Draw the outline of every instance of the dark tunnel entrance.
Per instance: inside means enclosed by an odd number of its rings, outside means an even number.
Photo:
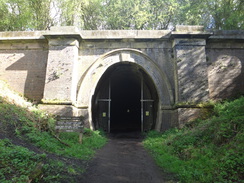
[[[120,131],[118,130],[127,131],[140,131],[140,122],[141,124],[140,117],[140,78],[136,78],[139,76],[134,75],[136,74],[129,69],[127,68],[122,72],[126,71],[127,74],[123,73],[121,73],[122,71],[117,72],[113,73],[111,80],[111,131]]]
[[[96,88],[95,93],[92,100],[92,112],[93,122],[96,129],[100,128],[108,132],[115,132],[142,131],[146,131],[154,128],[156,119],[157,112],[158,96],[154,85],[151,79],[141,68],[135,64],[127,62],[128,63],[120,63],[110,67],[105,73],[100,80]]]

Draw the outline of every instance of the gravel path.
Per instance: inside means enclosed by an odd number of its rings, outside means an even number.
[[[82,181],[80,182],[89,183],[159,183],[174,182],[169,180],[169,175],[164,176],[162,172],[155,164],[153,160],[148,153],[143,147],[141,138],[131,138],[131,136],[119,135],[120,136],[111,137],[106,145],[102,149],[98,151],[94,159],[90,163]]]

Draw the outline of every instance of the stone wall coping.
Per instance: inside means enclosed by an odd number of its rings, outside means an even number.
[[[56,31],[19,31],[0,32],[0,40],[23,40],[38,39],[53,38],[64,37],[71,38],[83,39],[87,40],[88,39],[92,40],[107,39],[166,39],[170,38],[171,32],[172,31],[166,30],[94,30],[72,31],[67,31],[69,32],[54,30]]]
[[[61,37],[70,38],[74,38],[80,40],[82,39],[87,40],[94,40],[105,39],[109,40],[118,39],[160,39],[181,38],[202,38],[207,39],[205,38],[212,39],[244,39],[244,30],[239,30],[217,31],[197,31],[189,29],[188,31],[183,29],[183,31],[157,30],[79,30],[74,27],[67,27],[61,28],[55,27],[50,30],[46,31],[18,31],[0,32],[0,40],[31,40],[51,38],[55,39]]]
[[[52,39],[65,38],[69,38],[67,39],[73,38],[79,40],[81,40],[82,39],[81,34],[77,33],[67,33],[51,32],[47,32],[43,34],[44,37],[48,39]]]
[[[170,38],[171,32],[170,30],[85,30],[80,32],[83,39],[160,39],[164,38],[166,39]]]
[[[175,30],[175,31],[179,32],[177,31],[182,32],[203,32],[204,30],[204,26],[196,25],[176,25]]]
[[[7,32],[0,32],[0,40],[23,40],[40,39],[44,39],[46,38],[42,35],[47,31],[9,31]]]
[[[244,39],[244,30],[219,30],[217,31],[213,31],[213,35],[208,38],[212,39]]]
[[[67,32],[61,30],[59,31],[55,29],[55,31],[29,31],[7,32],[0,32],[0,40],[12,40],[39,39],[52,38],[65,37],[69,38],[71,37],[79,39],[85,39],[85,40],[89,39],[93,40],[106,39],[168,39],[171,37],[204,37],[209,36],[209,32],[176,32],[168,30],[90,30],[74,31],[70,30]]]
[[[212,32],[206,31],[193,31],[195,32],[187,31],[174,31],[171,33],[171,37],[174,38],[207,38],[212,35]]]

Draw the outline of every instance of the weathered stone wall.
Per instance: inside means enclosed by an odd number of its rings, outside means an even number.
[[[78,75],[78,78],[82,78],[84,76],[91,65],[95,63],[97,59],[110,52],[116,50],[123,49],[127,49],[127,52],[130,54],[128,50],[131,49],[139,51],[146,55],[153,61],[154,61],[157,66],[166,76],[169,81],[170,86],[171,84],[172,92],[174,93],[175,86],[174,69],[174,62],[172,56],[172,52],[173,52],[170,40],[163,40],[159,41],[153,40],[139,40],[141,41],[133,40],[128,41],[120,40],[114,40],[104,41],[97,43],[97,41],[87,41],[85,40],[80,43],[80,47],[78,63],[77,71]],[[125,61],[126,57],[125,59],[122,61]],[[135,60],[136,63],[136,57]],[[146,69],[146,64],[145,67]]]
[[[162,72],[162,71],[154,61],[141,51],[134,49],[125,48],[123,49],[117,49],[104,55],[91,66],[86,73],[81,83],[79,92],[77,100],[77,106],[83,109],[83,111],[88,110],[87,112],[91,114],[91,107],[90,102],[95,90],[96,86],[98,82],[106,71],[106,70],[114,65],[117,65],[123,63],[130,63],[137,67],[139,67],[144,70],[151,79],[156,86],[157,90],[157,94],[159,98],[159,102],[160,108],[171,108],[174,103],[173,90],[171,89],[171,85],[168,79],[166,74]],[[161,120],[159,120],[159,114],[157,122],[161,124]],[[161,125],[157,125],[158,128]],[[123,91],[120,92],[123,93]],[[157,112],[160,113],[160,111]]]
[[[49,39],[49,49],[46,76],[44,95],[44,100],[48,102],[49,100],[53,101],[54,100],[69,102],[75,102],[75,95],[77,83],[74,83],[74,81],[77,76],[75,73],[78,55],[78,48],[79,44],[77,40],[73,39],[62,38],[57,40],[55,39]]]
[[[213,33],[215,34],[209,38],[206,51],[207,55],[208,73],[208,77],[210,97],[212,99],[222,99],[234,97],[244,94],[244,40],[243,42],[244,36],[244,31],[221,31]]]
[[[177,67],[178,93],[178,102],[185,102],[198,103],[203,101],[207,101],[209,96],[208,89],[207,68],[206,61],[205,46],[206,44],[205,39],[175,39],[174,42],[175,54]]]
[[[166,73],[172,84],[172,87],[174,87],[174,65],[172,56],[173,52],[171,44],[173,44],[168,39],[162,40],[137,40],[131,39],[124,40],[118,39],[116,40],[103,40],[99,41],[93,40],[94,41],[88,40],[84,40],[80,42],[79,60],[79,64],[80,74],[84,73],[92,63],[93,63],[102,55],[114,50],[124,48],[128,48],[135,49],[141,51],[150,57],[159,66],[162,71]]]
[[[161,130],[159,131],[165,131],[171,128],[178,127],[179,127],[178,112],[177,110],[162,110],[160,114],[158,115],[162,115],[160,117],[162,121],[161,125],[159,129]]]
[[[141,52],[149,57],[159,68],[163,72],[164,72],[171,86],[173,94],[174,93],[175,87],[174,65],[172,44],[170,39],[170,31],[82,31],[81,35],[84,39],[80,42],[80,46],[77,71],[78,78],[83,78],[91,65],[95,63],[97,59],[110,52],[115,50],[124,49],[133,49]]]
[[[203,27],[199,26],[194,26],[190,27],[186,26],[176,26],[176,32],[172,33],[174,38],[173,43],[175,61],[176,69],[175,68],[176,76],[176,85],[177,89],[175,94],[176,96],[176,100],[175,105],[177,113],[176,114],[178,117],[177,126],[182,127],[186,123],[197,118],[199,115],[199,109],[195,108],[196,104],[207,101],[209,98],[207,71],[206,54],[205,50],[206,44],[206,40],[211,33],[204,32]]]
[[[9,40],[0,40],[0,79],[7,81],[11,88],[16,91],[30,99],[36,101],[40,101],[43,97],[43,93],[45,82],[45,78],[48,52],[47,49],[47,44],[46,40],[24,40],[26,39],[20,40],[13,40],[10,36]]]
[[[202,111],[194,106],[195,104],[213,99],[221,99],[233,97],[244,93],[244,31],[231,31],[205,32],[201,26],[178,26],[175,31],[78,31],[75,27],[53,28],[49,31],[25,32],[0,32],[0,79],[7,81],[12,88],[18,92],[33,100],[45,102],[52,105],[42,105],[41,108],[62,115],[83,115],[88,125],[92,126],[91,105],[91,99],[97,83],[103,73],[112,65],[121,62],[129,62],[143,69],[151,78],[159,95],[156,130],[164,130],[176,126],[182,126],[188,121],[196,118]],[[185,106],[190,103],[193,107]]]

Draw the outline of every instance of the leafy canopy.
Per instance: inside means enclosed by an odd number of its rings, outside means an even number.
[[[52,26],[62,25],[65,26],[76,26],[82,29],[92,30],[117,29],[135,29],[139,30],[162,29],[173,29],[176,24],[203,25],[207,28],[220,30],[237,29],[244,29],[244,0],[0,0],[0,31],[37,30],[44,30],[48,29]]]

